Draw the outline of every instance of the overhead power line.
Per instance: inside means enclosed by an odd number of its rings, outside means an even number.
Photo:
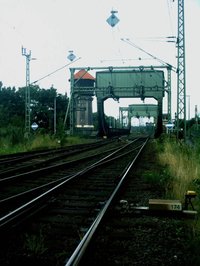
[[[129,40],[131,39],[125,38],[127,39],[121,38],[121,40],[132,46],[137,49],[145,53],[162,64],[163,65],[171,67],[174,72],[178,71],[177,70],[175,67],[159,58],[151,54],[140,47],[132,42],[132,41]]]
[[[63,69],[67,67],[73,63],[81,59],[81,57],[80,57],[75,60],[61,67],[50,73],[35,81],[31,83],[31,85],[36,83],[50,76]]]

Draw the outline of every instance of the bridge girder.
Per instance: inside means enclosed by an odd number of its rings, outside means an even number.
[[[113,98],[117,100],[120,98],[140,98],[143,100],[146,98],[153,98],[157,100],[158,104],[158,136],[162,131],[162,103],[165,92],[168,92],[169,96],[169,91],[171,87],[169,83],[165,81],[164,77],[164,73],[163,69],[169,69],[165,66],[140,66],[138,67],[132,66],[128,67],[98,67],[76,68],[70,69],[71,73],[74,73],[75,70],[84,69],[87,71],[92,70],[102,70],[96,73],[95,86],[94,88],[76,88],[73,81],[71,80],[71,97],[70,120],[71,132],[73,132],[74,124],[74,109],[73,98],[77,93],[82,95],[90,93],[95,95],[97,98],[97,107],[99,126],[99,135],[103,135],[106,134],[106,127],[104,115],[104,101],[109,98]],[[74,77],[71,74],[71,79]]]

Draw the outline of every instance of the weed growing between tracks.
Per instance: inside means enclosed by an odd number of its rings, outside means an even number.
[[[184,199],[185,195],[188,190],[192,190],[196,191],[197,195],[195,199],[192,202],[195,210],[198,212],[197,219],[193,220],[187,220],[186,222],[191,230],[191,237],[189,249],[192,251],[195,263],[195,265],[200,265],[200,257],[199,253],[200,239],[200,223],[199,219],[200,205],[200,159],[200,146],[198,142],[193,146],[188,146],[187,144],[171,139],[165,138],[157,141],[158,157],[161,164],[165,170],[168,177],[166,180],[167,181],[165,185],[166,191],[166,198],[177,199],[182,200],[184,205]]]
[[[45,248],[44,240],[45,240],[41,229],[39,232],[39,235],[34,234],[30,235],[26,234],[25,237],[24,245],[25,251],[26,249],[29,254],[29,256],[36,256],[36,257],[41,255],[44,254],[47,249],[48,248]]]
[[[98,256],[95,262],[96,265],[138,265],[142,266],[153,265],[171,265],[182,266],[187,265],[200,266],[200,260],[199,250],[200,242],[200,227],[198,221],[188,220],[182,220],[178,221],[165,218],[161,219],[156,217],[151,220],[151,217],[145,216],[134,219],[126,213],[113,218],[115,223],[122,221],[125,234],[122,234],[120,226],[119,231],[113,232],[113,222],[110,223],[109,227],[104,228],[106,232],[102,241],[102,247],[106,250],[105,240],[108,239],[108,247],[111,247],[111,251],[119,246],[119,255],[124,253],[124,264],[119,264],[117,255],[108,253],[100,257],[111,259],[109,264],[98,264]],[[177,174],[172,169],[171,164],[178,170],[180,162],[188,166],[187,160],[193,158],[194,154],[190,154],[190,148],[167,139],[165,140],[153,140],[148,144],[147,151],[144,152],[144,160],[138,162],[139,168],[134,170],[133,174],[138,180],[138,186],[135,190],[135,185],[129,190],[130,202],[132,201],[140,206],[147,206],[149,198],[168,198],[184,200],[184,189],[189,190],[195,189],[199,195],[198,182],[198,167],[196,167],[195,175],[195,179],[191,179],[184,187],[182,184],[183,190],[180,194],[175,194],[173,188],[175,180],[179,184],[181,182],[186,182],[185,179],[180,177],[176,180]],[[42,233],[34,226],[28,235],[24,234],[21,240],[23,251],[18,244],[15,248],[16,258],[21,261],[21,265],[59,265],[59,261],[61,266],[67,257],[65,241],[63,245],[58,251],[54,249],[47,249],[50,241],[55,242],[60,235],[52,235],[47,238],[45,235],[46,230],[50,231],[49,227],[42,228]],[[181,152],[186,157],[186,161],[178,159]],[[194,202],[195,209],[198,209],[198,195]],[[178,261],[181,259],[190,263],[184,264],[179,264]],[[138,259],[140,263],[134,264],[132,263]],[[13,251],[10,247],[10,258]],[[151,261],[146,261],[145,258],[151,258]],[[125,242],[126,238],[128,238],[129,242]],[[173,163],[169,160],[173,158]],[[177,173],[184,172],[179,170]],[[174,164],[174,162],[177,156],[177,160]],[[91,264],[94,265],[94,259]],[[12,241],[14,246],[17,245]],[[135,224],[132,223],[135,219]],[[16,264],[8,264],[11,265],[18,265]],[[191,171],[190,176],[193,175]],[[196,155],[198,159],[198,153]],[[33,263],[31,264],[31,258]]]

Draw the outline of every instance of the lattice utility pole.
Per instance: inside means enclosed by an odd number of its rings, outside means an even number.
[[[167,84],[168,88],[168,122],[169,120],[171,124],[172,115],[171,112],[171,71],[172,67],[170,66],[168,66],[167,69],[167,73],[168,77],[167,82],[168,80],[168,86]]]
[[[28,137],[30,133],[30,64],[31,56],[31,52],[30,50],[28,54],[25,47],[24,49],[22,46],[22,55],[26,57],[26,81],[25,98],[25,137]]]
[[[74,130],[75,124],[74,126],[75,121],[74,106],[74,75],[75,69],[70,69],[71,75],[70,84],[71,82],[71,90],[69,102],[70,106],[69,104],[70,110],[70,135],[73,135],[74,134]]]
[[[22,55],[26,57],[26,81],[25,98],[25,135],[24,133],[25,138],[28,138],[30,134],[30,126],[31,128],[30,121],[30,60],[34,60],[37,58],[31,58],[31,52],[30,50],[27,54],[26,48],[22,47]]]
[[[177,43],[178,51],[177,72],[177,137],[179,137],[179,134],[182,127],[183,133],[183,138],[186,139],[186,92],[185,71],[185,40],[184,9],[184,0],[178,0],[178,32]],[[181,125],[180,120],[181,118],[183,122]]]

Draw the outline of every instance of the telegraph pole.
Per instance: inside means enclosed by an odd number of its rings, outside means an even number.
[[[180,129],[180,119],[182,119],[183,123],[182,127],[183,129],[183,135],[184,141],[186,138],[186,96],[185,67],[185,35],[184,14],[184,0],[178,0],[178,32],[177,43],[178,53],[177,60],[178,58],[177,65],[177,138],[179,137]]]

